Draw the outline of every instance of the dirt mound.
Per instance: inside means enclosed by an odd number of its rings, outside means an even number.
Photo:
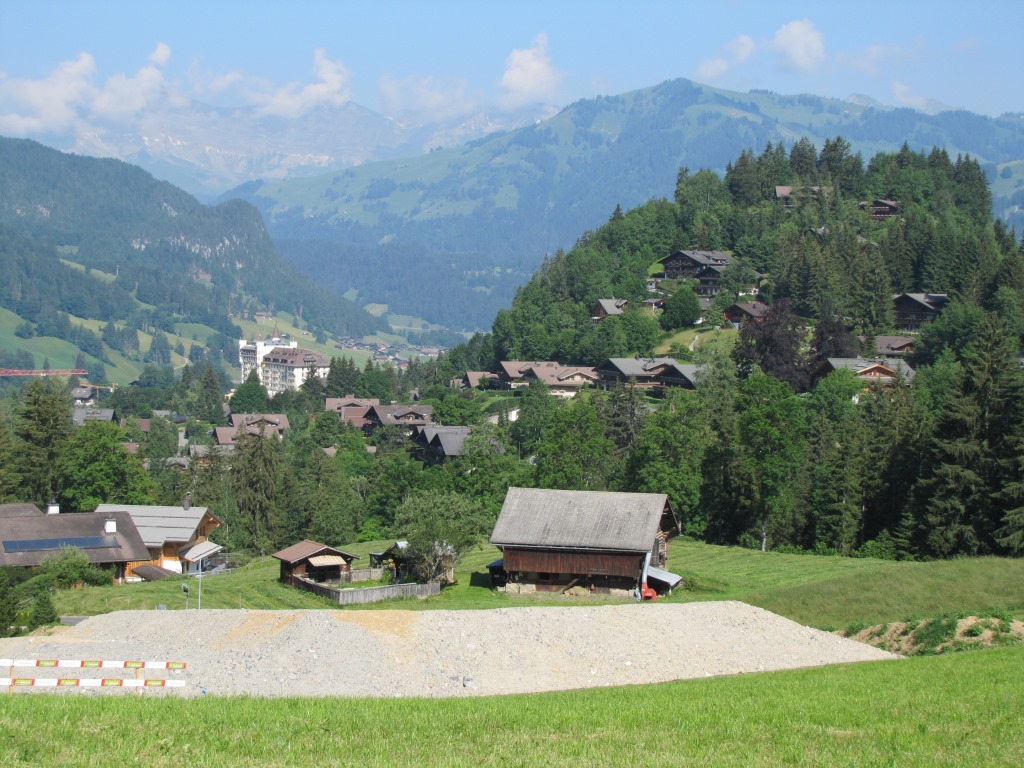
[[[894,658],[890,653],[799,624],[737,601],[707,603],[504,609],[472,611],[244,611],[240,610],[130,611],[95,616],[55,636],[0,640],[0,658],[135,659],[187,662],[186,670],[161,673],[186,680],[185,695],[328,696],[379,697],[489,695],[658,682],[679,679]]]
[[[988,647],[1024,643],[1024,623],[1004,616],[981,617],[977,616],[961,617],[946,616],[928,619],[877,625],[862,628],[853,633],[845,632],[841,634],[859,642],[905,656],[961,650],[972,647]]]

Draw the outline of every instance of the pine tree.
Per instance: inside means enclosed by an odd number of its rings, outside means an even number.
[[[59,622],[60,618],[56,611],[49,593],[47,590],[41,590],[36,596],[33,602],[28,619],[28,629],[33,630],[40,627],[53,625]]]
[[[232,478],[239,514],[244,526],[248,547],[263,554],[271,552],[277,538],[279,525],[278,496],[280,457],[280,448],[276,439],[264,437],[260,428],[257,434],[245,434],[238,440],[232,467]]]
[[[17,450],[17,464],[22,493],[33,501],[43,505],[55,498],[58,490],[55,474],[59,458],[71,432],[71,403],[69,394],[52,381],[35,380],[26,387],[15,427],[15,434],[18,439]]]

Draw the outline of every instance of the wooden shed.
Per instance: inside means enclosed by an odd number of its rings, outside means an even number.
[[[351,573],[351,563],[359,557],[312,540],[304,540],[272,555],[281,562],[279,580],[284,583],[291,584],[293,578],[301,578],[320,583],[332,581],[348,581]]]
[[[547,591],[565,591],[574,586],[584,587],[593,592],[629,594],[643,586],[651,567],[662,568],[667,564],[667,542],[678,533],[678,525],[665,494],[599,492],[510,488],[490,541],[502,551],[507,591],[520,592]]]

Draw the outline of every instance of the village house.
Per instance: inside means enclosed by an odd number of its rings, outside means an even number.
[[[871,214],[871,218],[877,220],[883,220],[897,216],[899,212],[899,201],[880,199],[876,199],[869,201],[860,201],[858,205],[861,210],[867,211]]]
[[[540,591],[565,592],[575,587],[602,594],[629,594],[648,589],[651,582],[656,582],[664,589],[670,588],[679,582],[679,578],[663,570],[667,564],[667,542],[680,531],[666,494],[555,490],[510,487],[489,541],[502,551],[502,560],[489,566],[505,583],[506,592],[525,593]]]
[[[279,561],[279,581],[291,585],[296,578],[318,583],[333,582],[349,582],[351,578],[351,563],[360,557],[312,540],[304,540],[271,555]]]
[[[454,426],[426,425],[413,427],[411,439],[416,448],[416,454],[418,458],[428,464],[442,463],[445,459],[461,455],[464,442],[473,430],[468,426]]]
[[[915,337],[904,336],[878,335],[874,338],[873,349],[873,356],[880,357],[902,357],[911,354],[914,349]],[[866,344],[867,338],[863,336],[857,337],[862,345]]]
[[[855,358],[828,358],[813,372],[812,376],[815,384],[830,373],[837,370],[850,370],[864,383],[865,389],[874,384],[885,386],[891,386],[900,381],[905,384],[909,384],[913,379],[915,372],[904,360],[897,358],[889,358],[875,359],[859,357]]]
[[[611,298],[609,299],[598,299],[591,309],[591,320],[597,322],[609,316],[622,315],[629,302],[624,299],[619,299]]]
[[[491,386],[493,381],[495,383],[500,379],[498,374],[485,371],[467,371],[464,376],[455,378],[449,383],[453,388],[462,389],[471,389],[486,388]]]
[[[724,310],[723,315],[725,320],[737,328],[741,328],[748,323],[759,323],[763,322],[769,311],[769,307],[765,304],[758,301],[751,302],[735,303]]]
[[[375,405],[370,407],[365,416],[364,432],[369,434],[378,428],[383,426],[396,425],[406,427],[410,429],[416,426],[424,426],[432,423],[433,405]]]
[[[72,424],[75,426],[81,426],[87,421],[106,421],[110,422],[114,421],[114,409],[110,408],[99,408],[91,407],[89,408],[74,408],[72,415]]]
[[[720,264],[710,264],[699,269],[694,278],[698,281],[694,289],[698,296],[711,297],[716,296],[721,291],[723,276],[726,269],[726,265]]]
[[[150,578],[162,571],[176,575],[201,572],[203,560],[221,551],[223,547],[208,540],[209,534],[222,525],[222,521],[203,507],[191,506],[190,499],[187,495],[184,503],[180,506],[101,504],[96,508],[96,514],[127,513],[137,529],[147,550],[147,554],[128,563],[126,578]]]
[[[651,358],[636,357],[632,358],[610,358],[596,369],[602,388],[608,389],[617,382],[625,383],[632,381],[635,386],[646,389],[662,390],[668,387],[679,387],[687,389],[695,389],[698,366],[679,362],[672,358],[666,357]]]
[[[0,504],[0,566],[23,567],[37,567],[47,555],[57,554],[65,547],[73,547],[82,551],[92,565],[113,567],[113,583],[123,583],[129,573],[129,564],[148,557],[148,551],[139,532],[130,515],[123,511],[65,514],[60,514],[57,504],[49,505],[46,515],[33,504]]]
[[[821,193],[821,186],[813,186],[795,187],[787,185],[777,185],[775,188],[775,196],[776,202],[780,203],[789,211],[796,202],[805,199],[814,199]]]
[[[687,250],[679,250],[658,260],[662,266],[664,279],[687,279],[694,278],[701,269],[714,265],[725,267],[732,263],[732,259],[727,253],[719,251]]]
[[[920,293],[903,293],[893,296],[894,327],[900,330],[909,331],[917,331],[923,325],[936,319],[948,301],[948,294]]]

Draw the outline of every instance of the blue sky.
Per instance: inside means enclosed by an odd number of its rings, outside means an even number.
[[[563,106],[581,98],[620,93],[679,77],[738,91],[756,88],[845,98],[857,92],[891,105],[924,108],[930,101],[991,115],[1024,111],[1020,38],[1024,24],[1022,0],[845,2],[655,1],[404,2],[381,0],[375,2],[143,1],[0,0],[0,134],[28,136],[70,132],[93,120],[128,121],[150,110],[185,108],[191,99],[223,106],[249,105],[268,115],[294,116],[319,104],[353,102],[392,115],[456,115],[482,108],[540,102]]]

